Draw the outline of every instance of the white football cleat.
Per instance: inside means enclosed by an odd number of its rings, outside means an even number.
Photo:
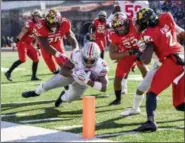
[[[122,112],[120,115],[121,117],[133,115],[138,114],[141,112],[140,108],[137,109],[137,110],[133,108],[131,108],[127,109],[127,110]]]

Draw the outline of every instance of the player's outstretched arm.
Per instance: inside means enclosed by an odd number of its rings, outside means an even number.
[[[43,47],[44,49],[45,47],[46,51],[53,55],[57,57],[57,55],[59,52],[49,45],[49,42],[47,37],[42,37],[38,36],[37,38],[40,43]],[[58,54],[58,56],[59,56],[59,55]]]
[[[117,45],[113,44],[115,43],[110,43],[109,55],[110,55],[111,60],[118,60],[126,56],[127,56],[131,55],[129,53],[129,51],[122,52],[118,52]]]
[[[106,74],[105,76],[101,76],[99,77],[99,81],[95,81],[89,80],[87,84],[93,88],[98,90],[102,92],[106,92],[108,83],[108,78]]]
[[[21,40],[23,37],[29,30],[26,26],[24,26],[21,31],[17,37],[18,40]]]
[[[75,37],[75,35],[70,29],[70,32],[65,35],[67,39],[71,46],[72,46],[73,50],[75,49],[79,49],[78,43]]]
[[[72,69],[74,68],[74,64],[70,62],[72,61],[69,60],[68,61],[64,63],[60,70],[60,74],[66,77],[72,77],[72,72],[73,74]]]

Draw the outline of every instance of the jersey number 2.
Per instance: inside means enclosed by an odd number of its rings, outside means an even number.
[[[175,42],[172,35],[171,31],[169,31],[166,33],[166,37],[169,38],[169,44],[170,46],[174,46]]]

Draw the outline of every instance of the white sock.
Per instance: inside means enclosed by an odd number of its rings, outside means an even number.
[[[135,92],[133,104],[133,108],[137,110],[139,108],[144,97],[144,95],[137,95]]]
[[[127,79],[122,79],[122,87],[124,87],[124,89],[127,89]]]
[[[40,94],[45,92],[44,87],[43,89],[43,84],[40,84],[35,91],[35,93],[40,95]]]

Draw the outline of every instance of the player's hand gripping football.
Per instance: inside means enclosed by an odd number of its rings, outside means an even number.
[[[90,72],[87,73],[83,70],[77,70],[79,71],[74,71],[72,75],[75,81],[79,84],[83,86],[87,86],[87,84],[90,79],[89,76],[90,78]]]

